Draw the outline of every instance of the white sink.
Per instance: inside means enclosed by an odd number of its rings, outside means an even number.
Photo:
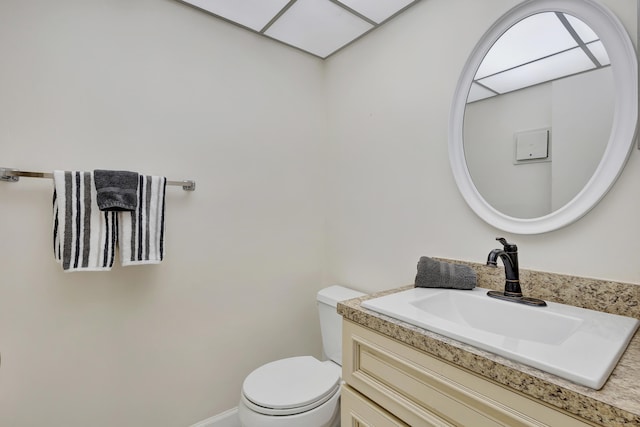
[[[550,302],[546,307],[533,307],[486,297],[487,289],[459,290],[428,288],[415,288],[362,302],[363,307],[500,355],[507,358],[532,366],[590,388],[599,389],[603,386],[634,334],[640,323],[637,319]]]

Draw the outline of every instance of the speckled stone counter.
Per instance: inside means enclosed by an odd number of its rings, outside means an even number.
[[[605,426],[640,426],[640,333],[636,333],[612,374],[601,390],[595,390],[575,384],[556,376],[465,344],[360,307],[362,301],[414,287],[410,285],[347,301],[338,304],[338,313],[345,318],[492,380],[595,423]],[[524,295],[606,312],[640,318],[640,286],[636,285],[525,270],[521,269],[520,276]],[[477,271],[478,287],[500,290],[504,289],[504,271],[469,262],[445,260],[471,266]]]

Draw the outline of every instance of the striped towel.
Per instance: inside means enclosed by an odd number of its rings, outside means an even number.
[[[156,264],[161,262],[164,256],[164,222],[165,200],[166,178],[155,176],[147,176],[140,174],[138,186],[138,203],[135,211],[127,212],[118,212],[119,220],[119,247],[122,266],[146,264]]]
[[[109,271],[113,265],[118,225],[116,219],[116,212],[101,212],[97,205],[93,173],[77,171],[54,171],[53,219],[53,232],[55,260],[62,265],[64,271]]]

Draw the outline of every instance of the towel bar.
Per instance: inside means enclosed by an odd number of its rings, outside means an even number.
[[[18,182],[20,177],[37,178],[44,178],[53,179],[53,173],[42,172],[24,171],[8,168],[0,168],[0,181],[7,182]],[[196,184],[194,180],[171,181],[167,180],[166,184],[170,186],[182,186],[183,190],[188,191],[195,191]]]

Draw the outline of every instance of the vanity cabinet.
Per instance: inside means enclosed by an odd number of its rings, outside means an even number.
[[[348,320],[343,320],[343,362],[342,427],[433,426],[507,426],[511,427],[530,426],[552,426],[573,427],[596,426],[587,421],[528,397],[459,367]]]
[[[348,386],[344,385],[341,391],[341,426],[350,427],[411,427],[377,405],[364,396]]]

